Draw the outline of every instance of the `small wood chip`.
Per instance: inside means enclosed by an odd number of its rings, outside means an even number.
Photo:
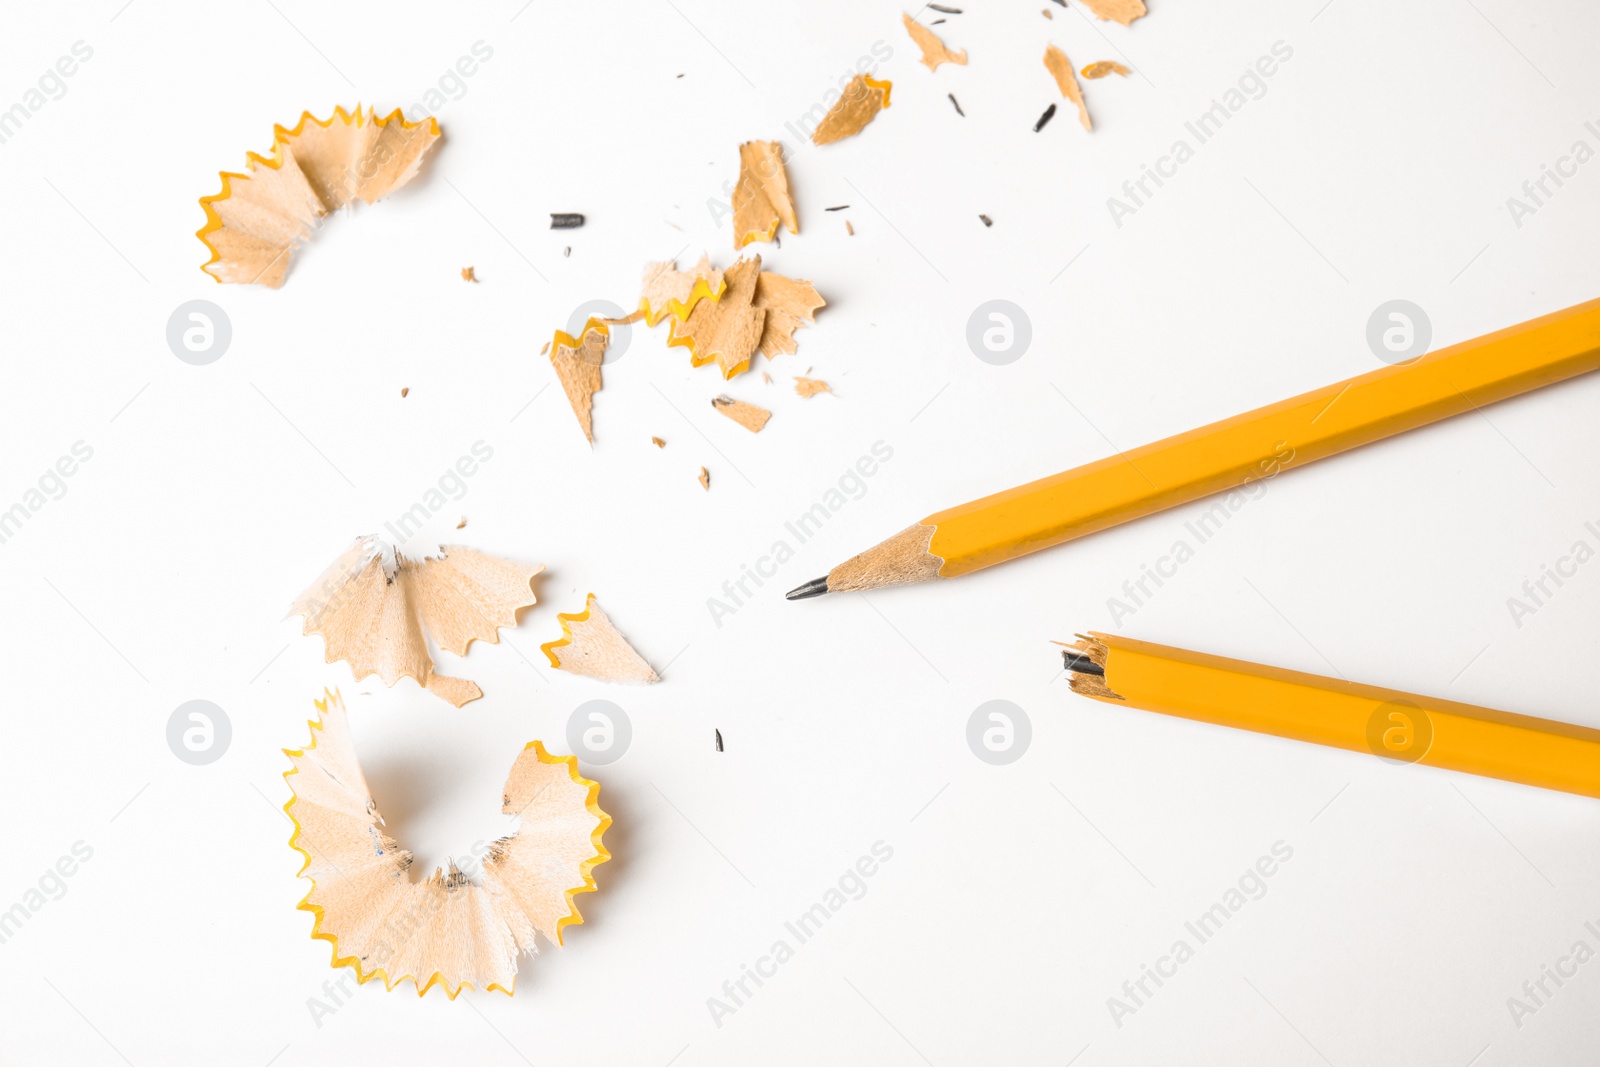
[[[1103,60],[1086,65],[1080,72],[1082,77],[1089,80],[1102,78],[1112,73],[1125,77],[1129,76],[1132,72],[1127,66],[1115,61]]]
[[[752,433],[760,432],[771,417],[770,411],[723,394],[712,399],[711,403],[716,410]]]
[[[569,229],[582,227],[585,222],[585,215],[581,213],[551,213],[551,229]]]
[[[1043,60],[1044,65],[1055,81],[1064,97],[1075,104],[1078,110],[1081,124],[1086,131],[1092,131],[1092,122],[1070,60],[1062,50],[1052,44],[1047,47]]]
[[[1085,6],[1089,8],[1099,19],[1115,21],[1125,26],[1129,26],[1131,22],[1147,14],[1147,10],[1142,0],[1083,0]]]
[[[845,221],[847,231],[847,235],[853,236],[855,232],[851,223],[847,218]]]
[[[462,529],[467,525],[467,521],[465,517],[461,517],[456,526],[456,529]]]
[[[475,268],[472,266],[468,266],[461,269],[461,276],[464,281],[475,283],[479,281],[475,275]]]
[[[903,13],[903,25],[922,53],[920,61],[932,71],[936,71],[941,64],[948,63],[965,66],[969,63],[965,50],[953,53],[934,32],[917,22],[908,14]]]
[[[763,381],[768,385],[773,384],[773,380],[768,372],[763,371],[762,374]]]
[[[964,117],[964,112],[959,103],[952,93],[946,94],[960,117]]]
[[[703,488],[708,491],[710,481],[708,469],[702,466],[699,473],[699,481]]]
[[[892,82],[874,80],[858,73],[846,86],[842,94],[814,130],[811,137],[813,143],[822,146],[859,133],[880,111],[888,106]]]
[[[409,392],[409,387],[401,387],[400,394],[402,398],[408,397]]]
[[[652,436],[650,439],[653,444],[659,449],[664,448],[666,442],[660,436]]]
[[[804,398],[808,398],[821,393],[831,393],[831,389],[825,381],[797,376],[795,380],[795,388],[798,395]]]
[[[1042,9],[1041,13],[1045,18],[1053,20],[1053,16],[1051,12],[1047,9]]]
[[[1036,123],[1033,129],[1037,134],[1053,117],[1056,111],[1056,105],[1052,103],[1041,116]]]
[[[991,218],[985,214],[980,214],[978,216],[986,227],[992,227],[993,223]]]

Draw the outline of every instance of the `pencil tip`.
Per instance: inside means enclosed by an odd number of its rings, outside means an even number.
[[[806,582],[785,594],[787,600],[798,600],[810,598],[822,595],[828,592],[827,575]]]

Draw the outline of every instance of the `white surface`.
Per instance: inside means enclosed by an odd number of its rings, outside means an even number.
[[[94,855],[0,952],[5,1062],[325,1064],[460,1057],[475,1063],[975,1063],[1582,1064],[1600,1054],[1600,962],[1589,962],[1518,1028],[1506,1002],[1600,923],[1596,802],[1113,709],[1069,695],[1048,639],[1112,625],[1106,601],[1166,551],[1200,507],[1181,509],[958,582],[789,605],[780,593],[937,508],[1376,367],[1362,336],[1372,308],[1399,296],[1423,305],[1443,345],[1600,295],[1600,163],[1590,163],[1518,229],[1505,200],[1590,132],[1600,11],[1574,0],[1187,4],[1161,0],[1130,31],[1049,3],[977,3],[937,28],[972,64],[926,71],[889,4],[543,4],[338,6],[100,1],[14,10],[0,44],[6,107],[78,39],[95,54],[1,151],[7,356],[0,500],[7,507],[80,438],[95,454],[0,552],[8,676],[4,909],[80,838]],[[1591,376],[1277,479],[1121,628],[1145,638],[1598,726],[1600,563],[1591,563],[1518,628],[1505,602],[1599,520],[1600,377]],[[613,854],[564,949],[525,963],[517,997],[366,988],[317,1024],[330,950],[309,938],[279,776],[323,685],[344,687],[376,795],[398,837],[430,865],[504,830],[498,794],[517,747],[537,736],[559,752],[575,705],[605,695],[631,714],[633,747],[598,777]],[[642,328],[598,395],[591,453],[536,351],[583,300],[633,301],[642,264],[676,253],[734,258],[706,204],[735,173],[738,141],[777,136],[880,40],[894,103],[860,138],[793,159],[803,234],[766,253],[769,267],[814,281],[830,303],[791,356],[727,385]],[[487,697],[458,712],[407,684],[354,683],[282,611],[351,538],[401,514],[480,438],[495,453],[429,535],[550,565],[522,626],[443,669],[479,680]],[[197,200],[302,111],[356,102],[409,106],[480,39],[494,54],[439,113],[447,138],[416,185],[321,231],[279,291],[217,286],[202,274]],[[536,649],[592,589],[666,682],[618,692],[549,671]],[[1120,230],[1105,203],[1280,39],[1293,59]],[[706,605],[880,439],[894,457],[744,608],[715,626]],[[1107,1004],[1280,839],[1294,857],[1145,1007],[1115,1026]],[[894,858],[720,1028],[706,1005],[880,839]],[[1121,54],[1141,75],[1087,84],[1094,134],[1062,112],[1038,135],[1030,127],[1055,93],[1038,58],[1052,41],[1080,65]],[[1033,347],[1011,367],[979,363],[963,340],[968,313],[993,296],[1017,301],[1032,318]],[[235,340],[213,366],[180,364],[163,341],[171,309],[198,296],[227,309]],[[224,706],[235,736],[219,763],[191,768],[167,751],[167,716],[194,697]],[[995,697],[1025,708],[1034,739],[1019,763],[993,768],[967,750],[967,716]],[[776,411],[752,437],[705,403],[723,389]],[[839,394],[800,401],[788,381],[811,365]],[[547,212],[587,211],[582,231],[550,233]]]

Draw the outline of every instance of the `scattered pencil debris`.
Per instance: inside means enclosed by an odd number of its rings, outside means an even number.
[[[1084,5],[1101,20],[1115,21],[1125,26],[1148,13],[1143,0],[1083,0]]]
[[[590,317],[579,340],[558,329],[549,347],[551,363],[582,430],[592,445],[594,440],[592,424],[592,396],[602,388],[601,369],[605,353],[609,345],[609,331],[606,324]]]
[[[545,568],[508,561],[457,545],[440,546],[435,554],[415,560],[402,555],[392,546],[371,535],[359,538],[292,604],[289,614],[304,616],[303,635],[322,634],[327,662],[347,661],[357,682],[376,673],[390,687],[406,676],[457,707],[483,696],[480,688],[468,679],[436,675],[427,642],[463,657],[474,640],[499,643],[498,628],[516,625],[516,612],[537,602],[530,581]]]
[[[929,25],[938,25],[942,24],[946,21],[943,17],[938,19],[934,20]]]
[[[1033,129],[1037,134],[1051,120],[1056,112],[1056,105],[1052,103],[1044,112],[1037,121]]]
[[[827,207],[823,210],[831,212],[848,209],[851,205],[845,204],[843,205],[838,205]]]
[[[993,223],[992,219],[986,214],[980,213],[978,216],[982,222],[986,227],[992,227]]]
[[[764,371],[763,370],[762,375],[764,383],[769,385],[773,384],[773,380],[770,374]]]
[[[1087,80],[1099,79],[1114,73],[1125,78],[1132,73],[1130,69],[1119,62],[1108,60],[1102,60],[1090,64],[1081,69],[1081,76]]]
[[[944,6],[939,4],[932,3],[928,3],[926,8],[945,14],[963,14],[962,9]]]
[[[658,436],[651,436],[650,441],[659,449],[663,449],[666,443],[664,439]]]
[[[1041,13],[1045,18],[1053,20],[1053,16],[1051,12],[1047,9],[1042,9]]]
[[[400,394],[402,398],[406,398],[409,393],[409,387],[401,387]]]
[[[926,27],[918,23],[908,14],[903,13],[903,23],[908,33],[920,49],[922,54],[919,61],[933,71],[945,62],[965,66],[968,62],[966,51],[952,52],[935,33]]]
[[[855,232],[851,223],[847,218],[845,222],[848,237],[849,236],[854,236]]]
[[[604,681],[623,684],[650,684],[659,680],[658,675],[624,638],[597,603],[593,593],[587,595],[584,611],[573,614],[558,614],[563,636],[559,639],[540,646],[554,668]]]
[[[858,134],[883,110],[889,107],[892,83],[886,80],[879,81],[858,73],[847,85],[842,94],[812,133],[812,142],[820,147]]]
[[[715,729],[715,750],[718,752],[724,752],[724,745],[722,736],[720,733],[720,729]]]
[[[467,524],[467,520],[465,516],[462,516],[456,525],[456,529],[460,529],[464,528]]]
[[[703,489],[708,491],[710,482],[709,472],[707,468],[702,466],[699,472],[698,479]]]
[[[565,246],[563,250],[563,254],[564,258],[570,258],[571,252],[571,246]]]
[[[513,992],[520,957],[536,954],[536,933],[560,945],[563,926],[583,922],[572,898],[596,888],[592,869],[611,857],[601,839],[612,820],[597,805],[600,785],[579,775],[577,758],[552,756],[535,740],[518,753],[502,790],[504,814],[519,818],[519,829],[489,844],[475,882],[453,862],[420,881],[414,880],[413,855],[384,832],[384,821],[366,783],[338,691],[326,691],[310,730],[311,742],[298,750],[284,750],[293,767],[283,775],[294,795],[284,808],[295,826],[288,843],[305,859],[300,874],[312,884],[298,908],[314,915],[312,938],[332,943],[335,965],[354,967],[357,984],[379,977],[389,990],[411,979],[420,995],[437,983],[452,1000],[465,988]]]
[[[723,394],[712,399],[711,404],[716,410],[752,433],[759,432],[772,417],[770,411]]]
[[[798,234],[798,224],[794,205],[790,195],[781,144],[773,141],[751,141],[739,145],[740,168],[734,195],[734,243],[736,250],[754,242],[771,242],[781,224],[792,234]]]
[[[442,134],[435,118],[409,123],[398,108],[385,117],[359,105],[353,113],[339,106],[325,123],[305,111],[293,129],[275,127],[273,148],[267,156],[247,154],[247,174],[221,173],[221,192],[199,199],[207,222],[196,234],[211,254],[201,268],[220,282],[280,287],[284,283],[294,249],[307,241],[327,216],[360,200],[370,205],[404,185],[415,176],[425,155]]]
[[[964,112],[959,103],[952,93],[946,94],[960,117],[964,117]]]
[[[809,398],[820,393],[831,393],[831,389],[825,381],[797,376],[795,380],[795,389],[797,394],[803,398]]]
[[[461,269],[461,276],[464,281],[475,283],[479,281],[475,274],[475,268],[472,266],[468,266]]]
[[[581,213],[551,213],[551,229],[573,229],[581,227],[586,223],[585,215]]]
[[[1087,131],[1092,130],[1092,122],[1071,62],[1064,52],[1056,46],[1052,44],[1047,46],[1043,61],[1044,65],[1055,81],[1063,96],[1076,105],[1082,127]]]

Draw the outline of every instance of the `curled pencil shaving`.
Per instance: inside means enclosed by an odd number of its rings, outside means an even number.
[[[674,260],[647,264],[644,270],[639,309],[647,325],[653,327],[668,313],[680,321],[686,318],[701,299],[718,299],[726,288],[723,272],[712,268],[708,256],[703,254],[698,264],[689,271],[678,271]]]
[[[734,241],[736,250],[754,242],[773,241],[780,223],[793,235],[799,232],[795,208],[790,194],[781,143],[771,141],[752,141],[739,145],[740,170],[734,194]]]
[[[327,215],[360,199],[370,205],[413,179],[424,156],[442,134],[435,118],[416,123],[407,122],[398,109],[383,117],[358,105],[352,113],[338,106],[327,121],[305,112],[292,130],[276,125],[270,156],[247,153],[247,173],[221,172],[221,192],[200,199],[207,221],[196,234],[212,255],[201,268],[220,282],[281,287],[294,250],[311,236]]]
[[[1122,77],[1128,77],[1132,72],[1129,68],[1119,62],[1108,60],[1102,60],[1086,65],[1080,72],[1083,78],[1090,80],[1100,79],[1114,73]]]
[[[881,111],[889,107],[892,83],[886,80],[879,81],[858,73],[845,87],[839,100],[835,102],[814,129],[811,138],[814,144],[822,146],[859,134]]]
[[[480,688],[468,679],[438,675],[427,642],[462,657],[475,639],[497,644],[499,627],[515,626],[517,611],[536,603],[530,582],[544,567],[511,562],[461,546],[442,546],[434,556],[415,560],[401,555],[373,536],[359,537],[292,605],[289,614],[304,616],[303,634],[324,637],[326,662],[347,661],[357,681],[376,674],[389,687],[405,676],[458,707],[483,695]]]
[[[814,312],[826,305],[811,282],[762,271],[760,255],[736,263],[722,274],[726,287],[716,300],[700,300],[683,322],[671,321],[668,346],[688,347],[694,367],[716,362],[726,380],[746,370],[757,352],[769,358],[797,351],[794,331],[814,321]]]
[[[351,739],[343,702],[335,690],[316,703],[320,717],[310,723],[312,741],[302,750],[284,750],[293,767],[283,775],[294,795],[283,807],[295,826],[289,844],[305,858],[300,874],[312,884],[298,908],[315,916],[311,937],[331,943],[333,967],[353,966],[359,984],[379,977],[387,990],[411,980],[421,996],[437,983],[451,1000],[465,987],[513,993],[519,957],[537,954],[536,933],[561,946],[564,926],[583,923],[573,897],[596,889],[593,869],[611,857],[601,840],[612,819],[597,806],[599,784],[579,776],[576,757],[553,757],[535,740],[518,754],[504,788],[502,812],[519,817],[519,830],[488,845],[478,885],[454,861],[419,883],[411,880],[413,857],[382,830],[384,821],[370,794]]]
[[[571,614],[558,614],[563,634],[562,638],[541,646],[552,666],[572,673],[621,684],[649,684],[660,680],[658,675],[617,630],[591,593],[582,612]]]

